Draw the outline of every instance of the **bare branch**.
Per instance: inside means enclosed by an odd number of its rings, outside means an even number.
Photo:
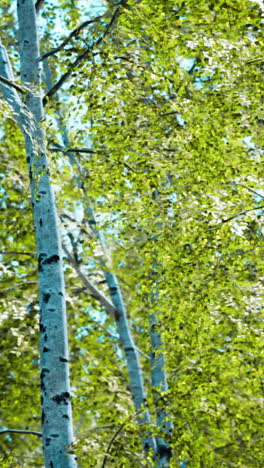
[[[98,39],[97,40],[94,45],[98,46],[104,39],[109,32],[111,28],[118,16],[120,9],[121,4],[119,5],[118,5],[114,12],[114,13],[104,32],[100,38]],[[127,0],[125,0],[124,4],[125,2],[126,4]]]
[[[65,149],[61,147],[62,148],[57,147],[59,148],[48,148],[50,152],[51,151],[66,153],[69,152],[81,153],[85,153],[92,154],[100,152],[100,153],[103,151],[95,151],[88,148],[67,148]]]
[[[50,56],[55,54],[64,48],[69,42],[72,38],[77,36],[81,31],[83,29],[90,24],[91,24],[103,18],[103,16],[98,16],[92,20],[88,20],[84,22],[73,30],[65,40],[57,47],[43,54],[39,57],[39,61],[41,61],[49,57]]]
[[[263,61],[264,63],[264,57],[259,57],[261,58],[252,59],[254,60],[248,61],[245,63],[248,65],[253,64],[258,62],[262,62]]]
[[[40,432],[35,431],[21,430],[9,429],[5,429],[7,430],[2,430],[1,429],[0,434],[11,433],[26,434],[30,434],[35,435],[39,437],[42,437],[42,433]]]
[[[85,228],[82,223],[79,222],[74,218],[70,216],[66,213],[62,213],[60,216],[61,221],[64,222],[64,218],[65,218],[74,223],[79,228],[81,233],[86,235],[89,238],[93,237],[92,236],[92,234],[88,232]]]
[[[23,255],[35,257],[37,255],[34,253],[26,252],[10,251],[0,251],[0,254],[3,255]]]
[[[261,206],[260,206],[245,210],[239,213],[221,221],[221,224],[228,222],[234,219],[250,212],[263,209],[264,207],[262,204]],[[218,227],[218,226],[219,225],[215,226]]]
[[[0,81],[12,87],[17,91],[22,94],[26,94],[27,92],[27,90],[26,89],[21,87],[15,83],[0,75]]]
[[[129,417],[125,419],[125,420],[120,426],[118,429],[113,435],[110,441],[104,457],[103,462],[101,468],[105,468],[107,460],[108,455],[109,456],[111,450],[112,444],[113,446],[114,441],[125,426],[127,424],[128,420],[132,418],[134,416],[129,416]],[[135,413],[135,416],[140,414],[143,411],[141,410],[140,410]]]
[[[119,312],[117,309],[104,294],[99,291],[97,287],[93,284],[81,270],[80,266],[77,263],[75,259],[70,253],[65,245],[66,244],[62,244],[63,249],[67,256],[69,261],[82,281],[83,283],[90,292],[93,297],[99,301],[101,305],[105,308],[107,312],[111,314],[115,319],[116,321],[119,317]]]
[[[126,424],[126,421],[125,421],[114,434],[111,439],[107,448],[106,453],[103,460],[102,467],[100,468],[104,468],[106,465],[107,458],[110,453],[111,448],[114,442],[114,441],[117,437],[123,428]]]
[[[43,99],[43,104],[45,107],[45,105],[50,97],[51,98],[61,87],[64,83],[71,75],[74,70],[83,59],[92,51],[91,47],[89,47],[81,54],[80,54],[70,66],[68,71],[63,74],[59,80],[48,92]]]
[[[128,0],[123,0],[116,8],[112,17],[110,21],[106,27],[104,32],[100,38],[98,38],[96,42],[90,47],[86,48],[82,54],[80,54],[70,66],[68,71],[62,75],[58,81],[48,92],[45,96],[43,100],[43,107],[47,103],[48,99],[52,97],[61,87],[64,83],[71,75],[74,70],[82,60],[88,56],[92,52],[94,47],[99,45],[104,39],[111,29],[114,23],[117,18],[120,11],[121,6],[126,4]]]
[[[227,185],[240,186],[244,188],[258,196],[263,199],[264,199],[264,196],[257,192],[253,189],[249,187],[244,184],[239,183],[235,182],[231,183],[230,181],[229,183],[220,184],[223,185]]]
[[[10,291],[15,290],[20,287],[26,287],[30,285],[35,285],[39,283],[36,281],[24,281],[26,282],[17,283],[13,286],[6,288],[7,289],[1,288],[0,290],[0,294],[3,295],[7,292]]]

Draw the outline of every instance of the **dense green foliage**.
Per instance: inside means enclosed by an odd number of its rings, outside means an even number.
[[[63,238],[88,276],[107,294],[99,260],[102,250],[82,215],[86,196],[97,214],[97,221],[109,244],[108,269],[116,272],[126,301],[132,333],[140,350],[150,408],[154,411],[149,378],[149,314],[155,310],[160,321],[170,389],[167,407],[175,427],[171,442],[173,448],[172,467],[179,467],[179,460],[188,460],[188,467],[262,467],[264,463],[263,418],[263,285],[264,277],[263,248],[263,200],[264,196],[263,161],[263,2],[246,0],[190,1],[129,0],[119,7],[109,1],[103,17],[85,28],[57,53],[48,58],[55,84],[77,58],[87,50],[57,94],[47,100],[45,125],[51,170],[60,217]],[[39,430],[37,275],[33,228],[22,135],[13,121],[3,113],[0,144],[1,242],[0,260],[1,274],[0,304],[1,366],[1,429]],[[106,450],[111,451],[105,466],[122,467],[148,466],[141,452],[139,434],[127,380],[127,370],[112,319],[89,293],[65,258],[74,411],[76,440],[75,450],[83,467],[101,466]],[[89,15],[85,8],[69,2],[59,1],[57,6],[47,3],[40,9],[42,54],[54,48]],[[0,435],[0,454],[3,464],[10,456],[14,458],[7,466],[42,466],[40,440],[34,435]],[[69,131],[70,148],[89,148],[90,152],[76,154],[83,170],[70,166],[67,155],[53,150],[62,140],[54,118],[59,110]],[[1,1],[3,41],[17,70],[17,54],[12,10]],[[159,265],[159,303],[150,304],[151,274],[154,253]],[[83,189],[78,188],[74,175],[80,177]],[[109,443],[115,433],[116,437],[109,450]]]

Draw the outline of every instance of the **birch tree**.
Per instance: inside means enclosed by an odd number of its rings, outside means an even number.
[[[25,142],[29,175],[39,271],[40,336],[40,360],[41,382],[42,412],[42,432],[43,450],[46,466],[71,467],[75,466],[74,458],[66,453],[67,448],[72,442],[72,422],[70,394],[66,310],[61,244],[58,228],[56,208],[50,182],[45,146],[45,141],[41,125],[43,117],[42,98],[40,84],[39,49],[36,19],[35,6],[32,0],[17,3],[19,31],[20,65],[22,85],[26,86],[24,93],[26,97],[24,103],[21,99],[15,86],[10,63],[5,48],[1,45],[1,72],[2,78],[1,87],[4,95],[25,138]]]

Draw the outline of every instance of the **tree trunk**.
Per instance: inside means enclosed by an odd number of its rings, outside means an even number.
[[[6,100],[13,111],[14,117],[24,134],[29,174],[39,270],[40,333],[41,400],[42,410],[42,437],[45,466],[51,468],[72,468],[77,467],[73,455],[67,455],[67,447],[73,441],[69,378],[68,348],[64,282],[61,247],[57,221],[57,214],[49,176],[44,137],[40,124],[43,113],[40,85],[40,72],[38,59],[39,53],[36,21],[35,6],[32,0],[24,0],[17,3],[19,27],[19,37],[21,68],[21,77],[24,88],[29,88],[24,105],[14,88],[6,85],[1,86]],[[1,46],[1,75],[13,82],[12,70],[5,49]]]

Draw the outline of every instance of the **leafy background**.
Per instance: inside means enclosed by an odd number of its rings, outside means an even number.
[[[82,213],[86,196],[95,208],[97,222],[109,244],[108,269],[116,272],[126,300],[131,328],[141,355],[150,408],[154,411],[149,378],[149,316],[154,307],[160,321],[170,389],[167,408],[175,427],[171,442],[173,449],[172,467],[178,467],[180,459],[188,461],[188,467],[263,467],[263,428],[263,196],[263,3],[254,1],[174,1],[130,0],[119,7],[119,13],[104,40],[97,44],[116,10],[115,2],[104,3],[104,17],[85,28],[63,49],[48,59],[55,84],[88,45],[91,50],[54,97],[47,101],[45,126],[51,171],[60,217],[63,240],[71,245],[88,276],[107,294],[99,261],[101,250]],[[22,135],[7,112],[2,110],[0,160],[1,194],[1,288],[0,292],[1,324],[1,428],[40,430],[39,415],[38,329],[37,282],[34,236]],[[65,257],[76,445],[74,449],[82,466],[101,466],[111,438],[122,427],[112,446],[108,466],[148,466],[141,452],[140,432],[136,425],[123,355],[112,320],[88,293]],[[90,14],[85,5],[61,1],[44,4],[40,12],[42,54],[55,47]],[[0,446],[3,466],[43,466],[39,439],[32,435],[1,435]],[[16,36],[16,19],[12,5],[1,2],[2,43],[8,48],[15,71],[19,69]],[[52,149],[63,138],[54,118],[59,112],[65,117],[72,147],[89,147],[91,152],[77,154],[82,169],[71,167],[66,155]],[[159,302],[150,307],[151,271],[154,251],[159,267]],[[85,192],[77,186],[75,175],[81,178]]]

